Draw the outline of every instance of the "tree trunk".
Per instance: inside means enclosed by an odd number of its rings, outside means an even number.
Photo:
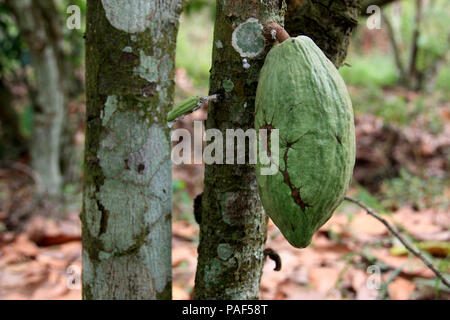
[[[171,299],[171,198],[172,189],[169,130],[165,117],[171,107],[174,89],[174,66],[176,38],[181,8],[181,0],[152,1],[148,0],[89,0],[87,4],[86,64],[87,112],[84,195],[82,216],[83,238],[83,299]]]
[[[30,145],[32,162],[32,167],[39,176],[43,189],[52,198],[59,198],[61,191],[61,174],[59,165],[60,143],[64,113],[65,96],[62,84],[63,77],[60,72],[58,57],[59,53],[59,43],[62,37],[55,26],[52,19],[47,19],[49,15],[54,17],[59,15],[52,1],[44,0],[27,1],[23,0],[7,0],[6,4],[10,7],[17,21],[18,26],[28,45],[31,55],[31,62],[34,72],[36,85],[33,104],[34,110],[32,141]]]
[[[409,65],[409,73],[408,77],[409,81],[409,86],[412,90],[419,91],[422,87],[422,79],[423,75],[418,69],[417,63],[419,51],[419,41],[421,30],[421,26],[423,11],[423,0],[416,0],[415,7],[416,11],[415,15],[413,33],[411,45]]]
[[[291,36],[305,35],[311,38],[337,67],[341,66],[345,59],[350,38],[352,32],[357,26],[359,17],[361,10],[361,0],[299,0],[295,1],[291,0],[288,5],[288,11],[286,17],[286,29]]]
[[[204,193],[202,197],[202,205],[197,207],[196,216],[200,217],[200,238],[198,262],[195,285],[195,299],[257,299],[264,260],[264,247],[267,229],[267,217],[263,209],[258,196],[254,166],[248,164],[230,165],[222,164],[206,165]],[[260,27],[269,20],[276,19],[285,15],[281,10],[281,1],[275,0],[262,1],[258,0],[246,1],[218,0],[214,39],[213,62],[210,81],[210,94],[220,94],[219,101],[210,104],[206,129],[219,129],[225,138],[227,129],[247,129],[254,128],[254,102],[259,72],[269,47],[264,48],[264,41]],[[237,37],[233,40],[233,31],[236,31]]]

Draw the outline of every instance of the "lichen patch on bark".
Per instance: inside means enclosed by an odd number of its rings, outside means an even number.
[[[252,58],[256,57],[261,54],[264,50],[265,46],[265,39],[262,32],[263,31],[263,27],[256,18],[249,18],[235,29],[232,35],[232,45],[237,52],[243,57]]]
[[[140,50],[140,62],[138,66],[134,69],[135,74],[139,75],[141,78],[145,79],[149,82],[155,82],[158,80],[159,76],[158,70],[159,62],[158,60],[151,56],[147,56],[143,50]]]
[[[170,225],[167,221],[171,215],[171,200],[169,194],[171,183],[170,177],[171,165],[167,146],[168,142],[164,130],[157,124],[148,127],[144,120],[140,119],[136,111],[111,111],[120,109],[120,97],[109,97],[105,109],[108,116],[103,118],[103,123],[110,133],[101,140],[98,155],[99,163],[105,178],[103,184],[97,192],[92,186],[87,189],[88,197],[85,197],[85,218],[89,233],[99,239],[97,261],[92,263],[90,255],[85,256],[86,265],[98,276],[91,287],[97,297],[106,296],[113,285],[123,286],[123,297],[116,288],[117,298],[125,297],[130,290],[129,286],[133,281],[119,280],[113,276],[126,272],[126,268],[138,268],[148,277],[149,286],[140,288],[146,292],[162,291],[171,277],[170,271],[163,266],[170,261]],[[101,225],[106,210],[108,214],[107,225]],[[146,280],[142,278],[139,283]]]

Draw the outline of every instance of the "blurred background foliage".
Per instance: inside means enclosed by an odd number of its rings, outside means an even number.
[[[8,76],[20,67],[29,63],[29,58],[26,53],[25,45],[21,37],[19,31],[12,18],[10,13],[7,9],[4,4],[0,3],[0,75],[2,78]]]

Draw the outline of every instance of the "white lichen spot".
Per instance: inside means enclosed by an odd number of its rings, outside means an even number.
[[[105,10],[108,21],[117,29],[130,33],[144,32],[152,23],[152,18],[155,14],[156,10],[157,1],[147,1],[125,0],[102,0],[102,4]]]
[[[133,50],[132,47],[128,46],[126,47],[121,51],[128,53],[132,53]]]
[[[99,253],[99,259],[102,260],[106,260],[110,258],[111,258],[112,255],[110,255],[112,254],[107,252],[101,251]]]
[[[172,60],[169,55],[165,55],[161,60],[159,71],[160,75],[160,79],[162,83],[169,82],[171,79],[171,73],[174,67],[173,61]]]
[[[130,39],[132,42],[136,42],[137,40],[137,36],[133,34],[134,35],[131,35]]]
[[[244,109],[246,109],[248,105],[247,106],[247,102],[245,103],[244,104]]]
[[[245,57],[243,60],[243,67],[244,69],[248,69],[252,66],[248,63],[248,61]]]
[[[273,40],[277,40],[277,31],[274,29],[272,29],[270,33],[271,33],[271,36]]]
[[[252,58],[256,57],[261,54],[264,50],[265,44],[265,39],[263,35],[263,27],[256,18],[249,18],[243,23],[238,26],[234,31],[232,37],[232,45],[237,52],[243,57]]]
[[[228,260],[233,254],[233,249],[230,245],[226,243],[221,243],[223,244],[219,244],[217,248],[217,254],[219,258],[220,259],[224,261]]]
[[[226,92],[230,92],[232,91],[234,87],[234,83],[229,79],[226,79],[223,83],[223,88],[224,88]]]
[[[221,40],[217,40],[219,41],[216,41],[216,46],[218,49],[222,49],[223,47],[223,42],[222,44]]]
[[[108,123],[112,115],[117,109],[117,107],[118,101],[117,96],[112,95],[114,96],[108,96],[105,105],[102,115],[103,116],[102,123],[104,126]]]
[[[135,67],[134,69],[134,73],[144,79],[145,79],[150,82],[157,82],[159,77],[158,67],[159,65],[159,61],[153,57],[151,56],[147,56],[143,50],[141,48],[140,53],[140,61],[139,66]]]

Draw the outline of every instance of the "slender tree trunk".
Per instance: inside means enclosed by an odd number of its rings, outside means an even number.
[[[87,108],[84,196],[82,217],[83,235],[83,299],[171,299],[171,194],[172,190],[169,129],[165,117],[171,107],[174,89],[174,69],[176,37],[181,4],[180,0],[153,1],[149,0],[88,0],[87,5],[86,63]]]
[[[419,43],[418,43],[420,35],[421,30],[421,26],[423,11],[423,0],[416,0],[415,3],[416,12],[414,22],[414,26],[410,54],[411,54],[409,62],[409,76],[408,76],[410,83],[410,88],[414,90],[418,91],[422,88],[421,79],[422,75],[419,71],[417,67],[417,62],[419,50]]]
[[[286,17],[286,29],[292,36],[305,35],[311,38],[322,50],[333,63],[338,67],[342,65],[345,59],[350,38],[353,31],[357,26],[359,17],[361,10],[361,0],[307,0],[293,1],[289,1],[288,10]]]
[[[34,111],[32,140],[30,146],[30,150],[32,161],[32,167],[39,176],[44,190],[52,198],[59,198],[61,191],[61,174],[59,165],[60,143],[64,113],[65,96],[62,85],[63,77],[60,71],[58,58],[59,54],[59,45],[62,35],[58,32],[49,16],[57,17],[58,13],[52,1],[44,0],[29,1],[25,0],[7,0],[6,4],[10,7],[17,21],[19,28],[27,43],[31,54],[31,63],[34,72],[36,85],[33,104]]]
[[[258,196],[254,167],[248,164],[235,165],[217,164],[206,166],[204,191],[201,206],[197,206],[196,216],[201,218],[199,252],[195,289],[195,299],[257,299],[258,295],[264,257],[263,253],[267,229],[267,217],[263,209]],[[247,129],[254,128],[254,102],[259,72],[269,47],[264,48],[264,39],[260,27],[269,20],[278,19],[285,14],[281,11],[281,1],[262,1],[258,0],[242,1],[218,0],[214,40],[213,63],[210,81],[210,94],[220,94],[219,102],[210,104],[206,129],[219,129],[225,138],[227,129]],[[233,41],[233,31],[236,36]]]
[[[385,13],[381,12],[382,21],[386,27],[391,46],[393,52],[399,78],[399,82],[404,85],[408,86],[408,82],[409,80],[406,73],[403,63],[399,46],[396,36],[394,28],[390,20]]]

